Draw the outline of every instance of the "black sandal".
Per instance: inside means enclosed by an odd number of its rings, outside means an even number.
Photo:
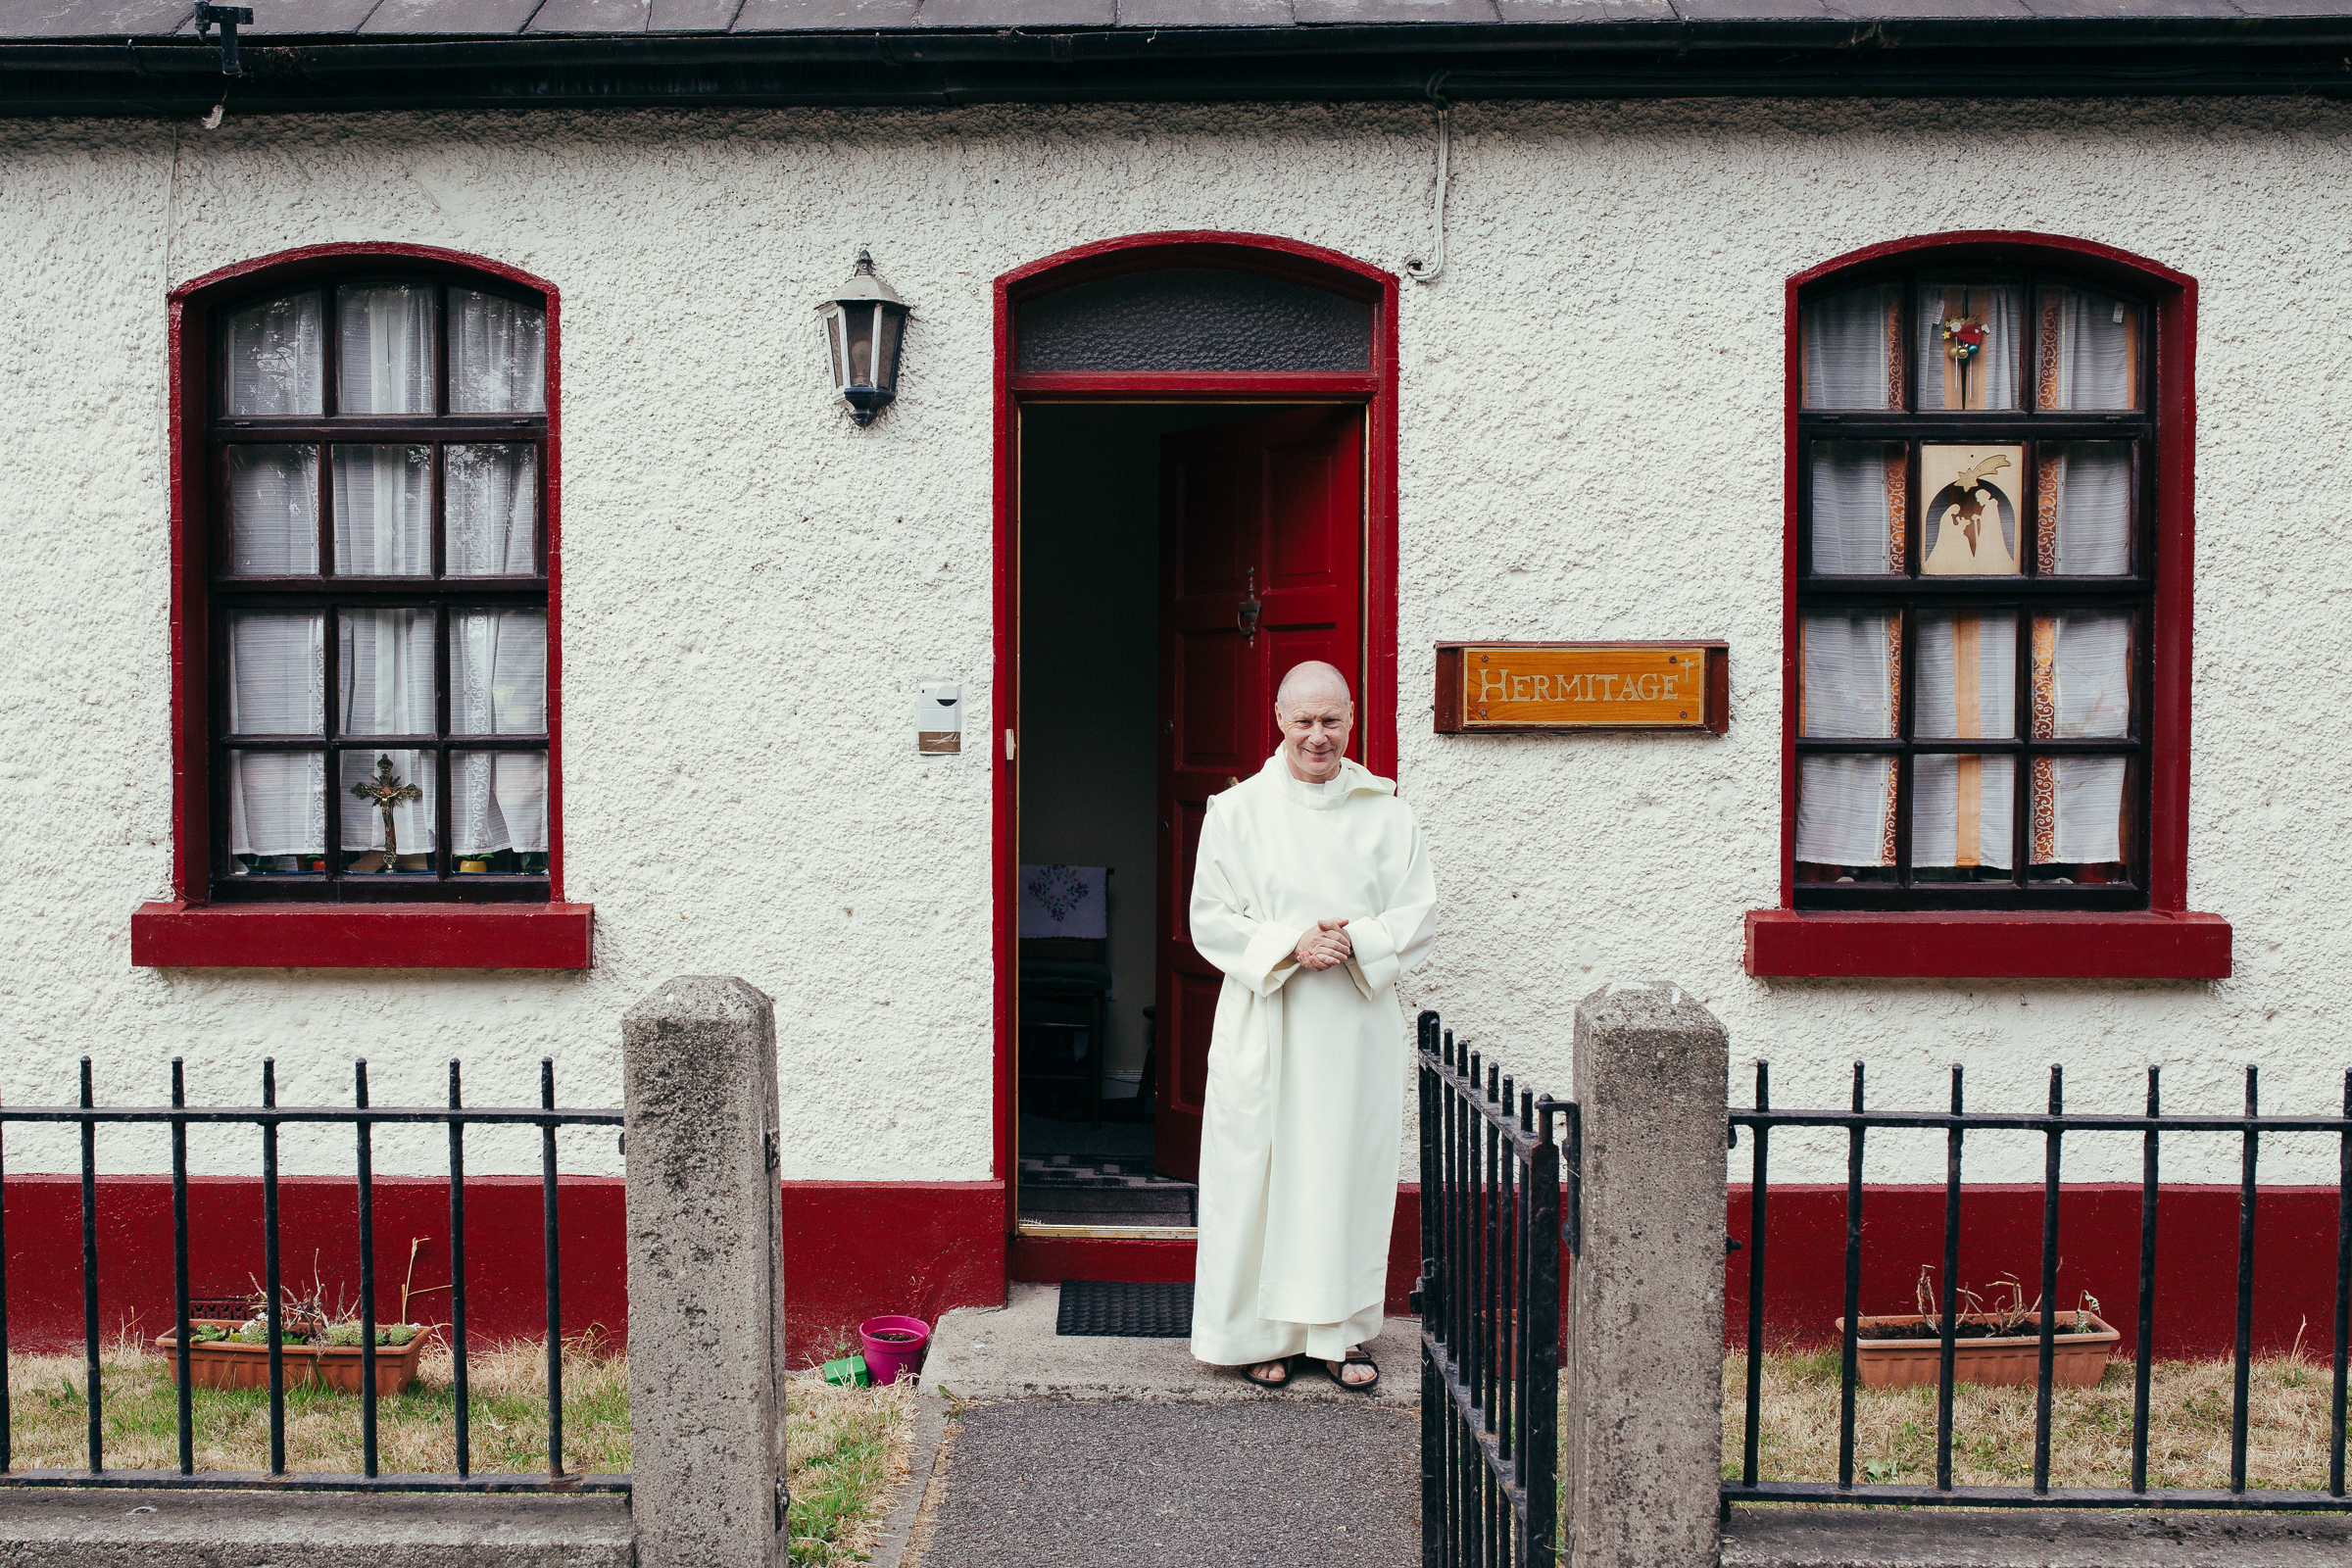
[[[1248,1364],[1241,1368],[1244,1377],[1256,1386],[1270,1390],[1279,1390],[1289,1386],[1295,1374],[1296,1357],[1278,1357],[1265,1362]],[[1281,1378],[1269,1378],[1261,1376],[1258,1370],[1259,1366],[1277,1364],[1285,1368]]]
[[[1327,1359],[1318,1358],[1318,1364],[1330,1380],[1343,1389],[1354,1393],[1366,1392],[1376,1387],[1379,1381],[1379,1369],[1375,1360],[1362,1347],[1350,1348],[1341,1362],[1335,1363]],[[1371,1365],[1373,1372],[1372,1378],[1359,1381],[1348,1381],[1342,1376],[1345,1366],[1350,1364]]]

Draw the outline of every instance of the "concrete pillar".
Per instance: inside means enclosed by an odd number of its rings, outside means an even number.
[[[693,976],[671,979],[623,1017],[631,1433],[638,1568],[772,1568],[785,1560],[784,1303],[778,1171],[778,1088],[772,1001],[741,978]]]
[[[1573,1568],[1713,1568],[1722,1561],[1718,1518],[1729,1035],[1716,1018],[1674,984],[1614,983],[1583,999],[1575,1017],[1573,1084],[1582,1118],[1582,1253],[1572,1264],[1564,1428],[1563,1531]]]

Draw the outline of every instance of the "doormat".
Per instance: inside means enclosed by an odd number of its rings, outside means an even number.
[[[1065,1280],[1061,1283],[1056,1335],[1178,1339],[1189,1338],[1195,1290],[1192,1283],[1148,1283]]]

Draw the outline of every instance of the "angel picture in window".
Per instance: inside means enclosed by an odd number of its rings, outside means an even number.
[[[2022,447],[1975,448],[1924,446],[1921,454],[1922,489],[1930,498],[1922,514],[1923,572],[1932,575],[2015,575],[2021,570],[2018,553],[2019,514],[2013,492],[2022,468]]]

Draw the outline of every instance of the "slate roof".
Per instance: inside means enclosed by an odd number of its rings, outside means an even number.
[[[0,0],[0,116],[201,114],[229,99],[241,114],[423,108],[630,108],[656,106],[929,105],[984,102],[1194,102],[1710,96],[1914,97],[2250,93],[2352,94],[2352,0],[250,0],[256,20],[241,32],[242,74],[224,79],[219,38],[195,35],[191,0]]]
[[[2352,21],[2352,0],[253,0],[255,19],[242,35],[255,41],[471,39],[631,34],[845,32],[1028,29],[1186,28],[1298,29],[1445,25],[1458,27],[1606,26],[1613,30],[1695,31],[1759,24],[1848,30],[1891,24],[2168,24]],[[0,0],[0,40],[57,42],[193,37],[192,6],[184,0]]]

